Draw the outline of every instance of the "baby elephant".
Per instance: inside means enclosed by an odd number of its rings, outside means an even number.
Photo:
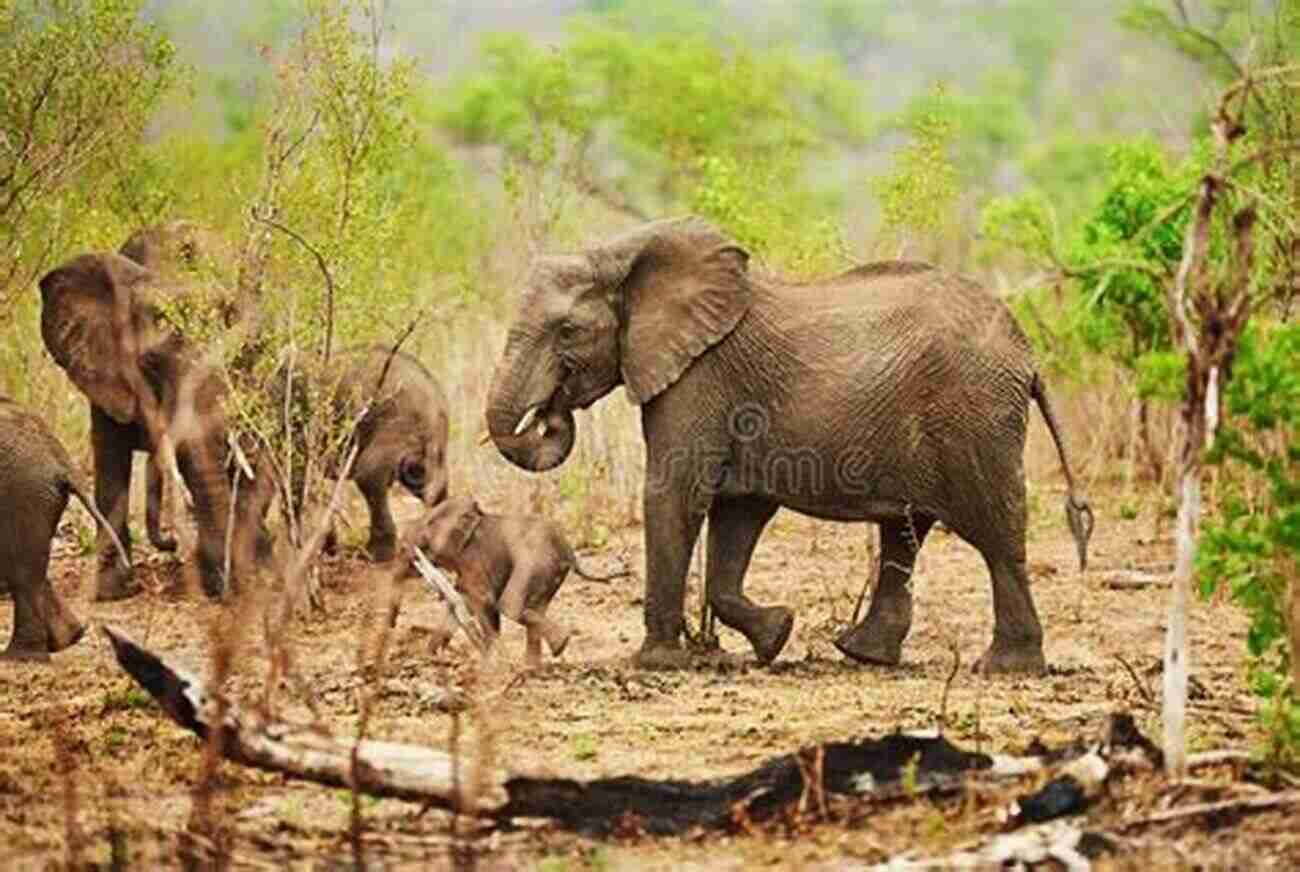
[[[0,655],[0,659],[47,661],[49,654],[69,647],[80,639],[86,628],[64,604],[50,584],[47,575],[52,540],[70,494],[75,495],[112,537],[121,560],[130,568],[124,547],[88,496],[88,489],[75,470],[65,449],[43,422],[9,399],[0,396],[0,589],[11,593],[14,605],[14,623],[11,641]]]
[[[581,567],[571,546],[556,525],[536,515],[496,515],[484,513],[472,498],[451,498],[433,509],[420,527],[407,539],[409,545],[419,547],[434,564],[457,574],[458,586],[490,637],[499,632],[501,613],[527,628],[527,661],[535,666],[540,660],[543,637],[553,656],[562,654],[571,632],[546,616],[547,607],[571,569],[586,580],[604,582],[631,574],[627,570],[604,576],[590,574]],[[436,650],[449,642],[457,626],[447,606],[443,603],[435,624],[432,647]],[[414,577],[415,572],[407,563],[402,578]]]

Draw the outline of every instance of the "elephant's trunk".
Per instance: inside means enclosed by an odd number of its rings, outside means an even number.
[[[564,463],[572,450],[576,430],[572,411],[553,404],[560,380],[545,366],[520,350],[512,354],[509,349],[495,372],[487,403],[486,416],[489,436],[503,456],[519,467],[534,472],[546,471]]]

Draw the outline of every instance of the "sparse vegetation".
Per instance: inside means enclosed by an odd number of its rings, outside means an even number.
[[[1086,15],[1043,0],[998,0],[955,15],[950,0],[630,3],[421,4],[411,0],[288,0],[221,7],[161,0],[0,0],[0,391],[34,407],[88,467],[86,403],[42,347],[38,277],[79,252],[116,250],[133,230],[158,221],[192,218],[231,242],[231,263],[208,263],[199,279],[247,305],[234,327],[193,300],[163,306],[165,318],[222,370],[238,444],[269,459],[280,503],[271,523],[292,564],[316,533],[351,443],[353,416],[321,414],[339,350],[368,342],[411,352],[445,383],[451,407],[451,491],[476,496],[490,512],[521,508],[560,520],[575,545],[627,561],[637,580],[567,587],[556,601],[579,630],[564,658],[529,671],[506,659],[479,661],[463,638],[432,658],[426,648],[432,600],[412,582],[399,626],[375,622],[389,594],[380,570],[357,559],[366,529],[355,498],[342,499],[341,555],[309,561],[320,607],[294,616],[284,579],[262,578],[236,612],[185,595],[178,560],[137,547],[146,594],[125,603],[86,604],[85,611],[173,650],[247,709],[353,736],[451,747],[461,761],[589,775],[713,778],[811,743],[932,725],[937,711],[956,738],[995,752],[1076,738],[1103,704],[1133,707],[1146,734],[1157,736],[1164,591],[1106,589],[1099,574],[1172,563],[1179,476],[1205,488],[1196,570],[1202,596],[1186,613],[1191,650],[1188,748],[1262,747],[1276,767],[1300,766],[1300,334],[1294,325],[1300,276],[1300,1],[1290,0],[1101,0]],[[482,444],[483,402],[517,292],[535,253],[573,249],[643,220],[688,212],[703,214],[754,253],[753,268],[809,278],[877,258],[928,259],[970,274],[1008,298],[1045,365],[1098,510],[1097,569],[1080,579],[1058,519],[1060,486],[1049,438],[1034,424],[1029,452],[1030,566],[1054,672],[1029,689],[949,671],[988,630],[982,563],[955,535],[933,532],[916,568],[916,630],[901,670],[844,666],[829,644],[868,579],[863,530],[782,513],[755,554],[750,587],[799,609],[791,650],[768,671],[723,654],[693,673],[637,673],[622,661],[640,641],[643,445],[637,408],[613,398],[584,411],[571,460],[550,474],[524,475]],[[914,761],[902,773],[908,801],[873,808],[870,828],[841,805],[763,830],[738,817],[732,836],[660,844],[635,828],[603,844],[552,833],[487,834],[471,816],[421,812],[353,790],[318,790],[234,767],[159,719],[152,699],[117,673],[98,638],[84,640],[40,673],[0,662],[0,802],[0,864],[138,865],[291,863],[350,850],[353,864],[441,865],[501,851],[546,869],[603,869],[635,864],[878,862],[921,843],[944,852],[987,829],[988,807],[931,797]],[[1170,825],[1149,846],[1156,863],[1165,842],[1296,863],[1300,843],[1258,834],[1227,813],[1221,830]],[[94,530],[76,519],[57,544],[50,575],[69,600],[89,595]],[[324,375],[286,404],[282,386],[288,369]],[[1127,825],[1114,797],[1089,812],[1102,828]],[[936,613],[963,621],[960,631],[927,623]],[[1235,761],[1216,771],[1229,783],[1245,776]],[[1215,787],[1185,786],[1212,803]]]

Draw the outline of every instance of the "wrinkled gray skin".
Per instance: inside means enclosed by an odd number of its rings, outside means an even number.
[[[528,663],[539,664],[543,638],[553,656],[561,655],[572,632],[550,619],[545,612],[570,570],[586,580],[604,582],[630,574],[624,571],[605,576],[591,574],[582,567],[564,535],[555,524],[535,515],[495,515],[484,513],[472,498],[462,497],[447,500],[432,510],[407,543],[422,549],[434,564],[457,574],[465,598],[485,630],[495,636],[499,631],[501,614],[525,626]],[[431,645],[436,651],[453,637],[457,624],[444,602],[436,618]],[[408,565],[402,577],[415,576]]]
[[[179,469],[193,499],[198,531],[198,567],[204,588],[213,597],[224,592],[225,532],[233,494],[226,460],[227,444],[220,412],[224,386],[218,374],[205,367],[197,354],[161,316],[160,305],[169,300],[209,298],[202,283],[171,270],[151,271],[119,253],[92,253],[73,258],[46,274],[39,282],[42,298],[41,331],[47,350],[89,401],[96,504],[119,538],[130,546],[128,526],[132,452],[154,453],[146,420],[147,408],[155,408],[173,442]],[[130,571],[114,560],[109,536],[99,535],[95,599],[114,600],[130,596],[140,590]],[[237,524],[231,539],[231,574],[238,578],[268,546],[261,526]],[[243,517],[257,489],[246,487],[239,492],[237,514]],[[151,519],[151,538],[165,546],[154,515]],[[122,249],[137,250],[135,236]],[[172,227],[183,237],[189,224]]]
[[[448,478],[445,455],[449,432],[448,403],[440,384],[417,358],[374,345],[368,348],[347,349],[334,355],[334,366],[343,371],[333,388],[335,420],[348,427],[367,399],[377,398],[358,426],[358,454],[349,476],[365,499],[369,514],[369,538],[366,550],[374,561],[387,562],[396,555],[397,527],[389,504],[389,489],[396,483],[427,506],[435,506],[447,496]],[[161,533],[161,518],[166,479],[153,454],[148,469],[146,516],[151,542],[164,550],[175,541]],[[263,517],[274,494],[263,490],[254,512]],[[337,547],[337,534],[332,526],[326,538],[325,551],[333,553]],[[296,496],[296,510],[302,511],[301,486]],[[300,469],[296,480],[302,484]]]
[[[867,616],[835,642],[844,654],[864,662],[897,665],[912,618],[910,579],[917,550],[938,520],[982,552],[992,578],[995,624],[992,644],[975,666],[990,672],[1041,672],[1044,668],[1041,629],[1025,569],[1026,502],[1022,461],[1029,402],[1037,401],[1056,441],[1069,486],[1067,514],[1083,562],[1092,516],[1076,494],[1060,433],[1028,342],[1005,305],[972,282],[917,262],[874,263],[805,285],[778,281],[750,272],[747,253],[703,220],[688,218],[649,223],[588,252],[539,258],[532,269],[493,379],[486,409],[487,429],[503,455],[526,470],[547,470],[565,461],[574,440],[573,409],[586,408],[620,384],[640,407],[648,461],[644,503],[646,539],[645,638],[637,661],[648,668],[681,665],[686,572],[701,523],[708,517],[706,594],[720,621],[746,635],[761,663],[776,658],[790,635],[794,616],[786,607],[757,605],[743,593],[743,580],[754,546],[779,506],[829,520],[876,522],[882,529],[880,576]]]
[[[133,364],[143,376],[148,401],[160,406],[175,447],[178,464],[194,503],[198,541],[197,564],[205,591],[214,598],[225,594],[226,531],[232,498],[237,500],[231,543],[231,585],[271,552],[262,519],[274,493],[267,474],[232,488],[233,465],[227,463],[227,433],[221,411],[225,387],[220,375],[205,368],[196,353],[160,316],[159,301],[180,298],[211,286],[202,282],[229,259],[218,238],[186,221],[141,230],[123,245],[121,254],[83,254],[42,277],[42,335],[53,358],[89,400],[95,473],[95,501],[122,541],[129,543],[128,519],[132,453],[138,450],[152,455],[148,470],[146,517],[150,541],[164,550],[174,549],[175,541],[161,530],[163,482],[130,373]],[[427,502],[445,495],[446,402],[436,382],[414,361],[398,354],[387,377],[401,386],[397,397],[379,405],[363,425],[363,449],[354,476],[372,510],[371,544],[378,560],[392,557],[396,534],[386,502],[376,494],[396,478]],[[104,601],[131,596],[140,589],[129,573],[112,559],[107,536],[100,535],[96,598]],[[373,354],[358,351],[342,378],[379,382]],[[132,351],[112,327],[115,307],[130,313]],[[404,396],[429,404],[412,414],[403,408]],[[412,418],[425,422],[417,436],[402,432]],[[229,321],[236,307],[223,298],[217,311]],[[409,455],[394,456],[393,452],[409,443]],[[217,286],[231,286],[228,275]]]
[[[343,350],[334,356],[334,366],[343,372],[334,388],[334,413],[339,423],[347,427],[368,400],[372,400],[370,408],[357,427],[358,451],[350,476],[367,502],[370,520],[368,551],[372,559],[384,563],[396,555],[397,530],[388,499],[390,486],[399,484],[427,506],[436,506],[447,497],[448,477],[445,455],[449,432],[448,404],[441,385],[415,357],[378,346]],[[332,529],[325,547],[332,551],[336,546]]]
[[[51,543],[70,495],[76,495],[105,530],[112,530],[87,496],[88,492],[62,444],[38,418],[7,398],[0,397],[0,590],[11,593],[14,604],[14,624],[10,643],[0,654],[0,659],[47,662],[50,654],[71,646],[83,636],[85,627],[53,589],[47,577]],[[117,557],[126,562],[125,551],[118,542]]]

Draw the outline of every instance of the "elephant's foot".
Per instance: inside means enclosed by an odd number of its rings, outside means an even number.
[[[214,601],[220,601],[229,594],[234,592],[234,584],[228,585],[219,570],[200,561],[199,574],[199,580],[203,593],[210,599]]]
[[[367,550],[373,562],[384,563],[392,561],[396,555],[396,535],[383,533],[377,534],[372,532],[367,546]]]
[[[116,567],[112,569],[102,569],[96,578],[96,588],[94,600],[100,602],[111,602],[131,598],[142,590],[142,584],[128,571]]]
[[[540,641],[544,640],[552,656],[559,657],[567,645],[572,633],[570,629],[550,619],[543,611],[535,609],[525,609],[520,616],[520,621],[528,628],[529,647],[540,647]]]
[[[45,648],[24,645],[19,646],[11,642],[7,648],[0,652],[0,661],[36,663],[48,664],[50,660],[49,653]]]
[[[47,637],[47,644],[49,653],[56,653],[74,645],[84,636],[86,629],[85,625],[66,613],[50,625]]]
[[[1002,641],[996,637],[987,652],[973,665],[973,672],[980,674],[1019,674],[1040,675],[1045,673],[1047,668],[1040,639],[1027,639],[1016,641]]]
[[[779,654],[788,640],[793,628],[794,614],[790,609],[782,606],[774,606],[758,610],[756,618],[742,631],[752,646],[760,664],[765,665],[772,662]]]
[[[869,617],[840,634],[833,643],[840,652],[851,659],[864,663],[894,666],[900,663],[903,642],[909,630],[909,626],[887,624]]]
[[[633,664],[640,669],[659,671],[688,669],[691,664],[691,655],[677,641],[669,642],[652,642],[648,638],[633,660]]]
[[[544,630],[544,637],[551,654],[554,657],[560,657],[567,646],[567,644],[571,637],[572,633],[569,629],[556,627],[552,626],[551,628]]]
[[[432,655],[439,654],[444,648],[448,646],[453,637],[452,633],[444,629],[435,629],[429,633],[428,651]]]

